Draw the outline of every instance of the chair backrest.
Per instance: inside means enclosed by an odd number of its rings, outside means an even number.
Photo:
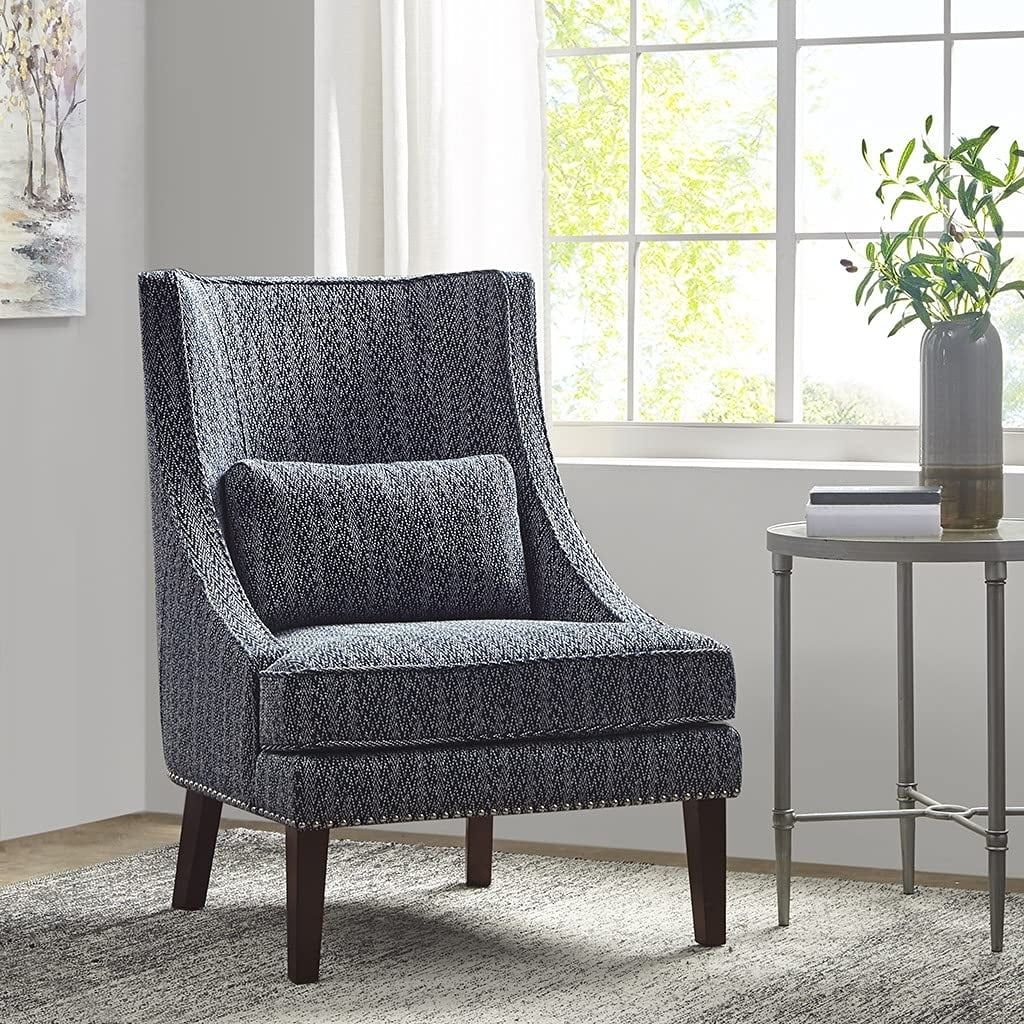
[[[304,279],[200,278],[176,270],[141,274],[140,290],[155,507],[161,504],[181,532],[193,564],[209,563],[211,534],[220,534],[220,478],[230,465],[245,458],[346,463],[431,459],[493,453],[506,456],[515,471],[534,613],[543,618],[555,613],[542,579],[553,559],[561,563],[563,546],[582,551],[586,544],[568,513],[548,444],[539,389],[533,283],[527,274],[486,271],[405,279]]]

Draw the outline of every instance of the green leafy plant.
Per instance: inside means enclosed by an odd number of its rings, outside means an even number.
[[[881,230],[879,240],[866,243],[862,257],[867,268],[855,290],[855,304],[871,307],[868,323],[887,310],[899,316],[889,336],[918,320],[926,329],[938,322],[966,319],[971,322],[971,337],[980,338],[990,322],[989,306],[996,295],[1010,290],[1024,295],[1024,280],[1009,280],[1006,271],[1014,259],[1002,259],[1003,221],[1000,205],[1024,187],[1024,152],[1015,140],[1009,147],[1006,163],[997,170],[983,161],[983,155],[999,128],[991,125],[976,137],[962,138],[943,156],[929,141],[933,118],[927,117],[922,137],[910,139],[899,152],[885,148],[873,162],[865,139],[860,147],[866,165],[883,176],[875,194],[891,223],[900,209],[910,206],[915,214],[907,226]],[[858,274],[861,268],[848,258],[840,262],[847,273]]]

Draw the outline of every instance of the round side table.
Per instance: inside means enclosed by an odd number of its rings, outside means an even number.
[[[789,925],[792,831],[797,822],[878,819],[897,819],[900,824],[903,892],[914,892],[915,822],[923,817],[955,822],[985,838],[988,862],[991,949],[1002,951],[1007,849],[1006,815],[1024,815],[1024,807],[1006,807],[1005,785],[1005,629],[1004,592],[1008,561],[1024,561],[1024,520],[1004,519],[996,531],[948,532],[935,539],[882,538],[860,539],[823,539],[807,537],[805,522],[772,526],[767,532],[767,547],[771,553],[774,578],[774,806],[772,822],[775,831],[776,873],[779,925]],[[894,563],[896,567],[897,608],[898,754],[897,809],[798,813],[791,806],[791,579],[794,558],[806,558]],[[987,597],[987,682],[988,804],[982,808],[943,803],[918,790],[915,776],[914,725],[913,563],[983,563]],[[985,827],[975,819],[986,818]]]

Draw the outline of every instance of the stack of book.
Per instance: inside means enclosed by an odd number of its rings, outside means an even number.
[[[815,487],[811,489],[806,511],[806,531],[808,537],[829,538],[900,537],[937,537],[941,535],[940,514],[941,487],[850,486],[846,487]]]

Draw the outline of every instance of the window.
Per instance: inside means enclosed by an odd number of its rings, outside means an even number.
[[[1016,0],[778,0],[547,0],[548,224],[550,343],[546,374],[551,418],[568,423],[914,425],[918,416],[918,352],[913,330],[890,339],[881,316],[869,327],[838,261],[878,229],[877,180],[859,158],[862,136],[878,151],[921,132],[926,115],[933,114],[937,141],[1000,124],[999,140],[1024,139],[1024,119],[1013,80],[1024,59],[1024,4]],[[1006,425],[1024,427],[1024,310],[1010,302],[994,312],[1005,342]],[[1024,247],[1024,198],[1016,224],[1007,219],[1007,247]]]

